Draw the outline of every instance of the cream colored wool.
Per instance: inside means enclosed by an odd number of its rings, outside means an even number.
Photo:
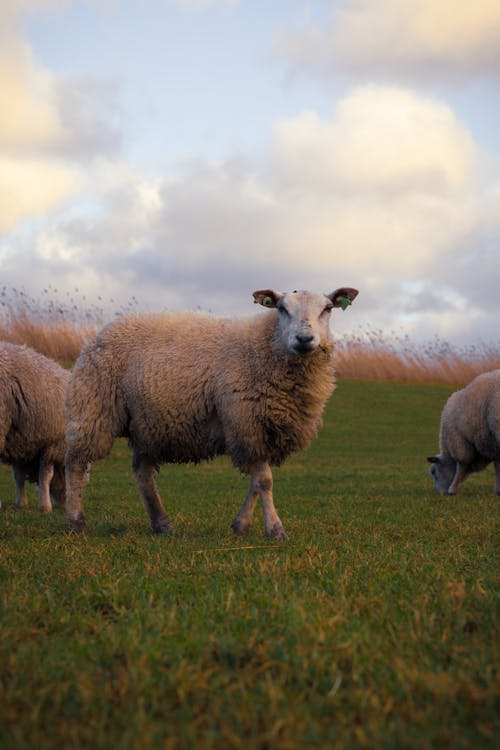
[[[495,492],[500,495],[500,370],[495,370],[478,376],[464,388],[454,393],[448,400],[442,412],[440,428],[440,453],[436,456],[427,457],[431,465],[430,471],[435,481],[436,489],[443,494],[455,494],[459,485],[470,473],[482,470],[493,461],[495,469],[496,479]]]
[[[244,516],[232,526],[237,533],[247,533],[254,504],[253,495],[273,492],[269,465],[279,465],[292,453],[307,447],[320,429],[324,406],[334,387],[333,343],[328,332],[313,350],[302,355],[284,349],[278,320],[291,313],[271,308],[267,313],[245,320],[231,320],[195,313],[138,316],[123,318],[107,326],[83,350],[74,370],[68,391],[67,407],[68,475],[71,479],[68,507],[70,525],[78,530],[83,528],[81,497],[87,464],[108,455],[116,436],[128,437],[133,453],[133,467],[155,531],[168,531],[170,526],[152,479],[151,467],[170,462],[195,462],[228,453],[236,467],[255,478]],[[270,497],[269,503],[264,500],[266,534],[282,539],[284,532]],[[292,313],[302,302],[306,314],[305,302],[296,294],[285,298]],[[321,311],[329,300],[322,295],[315,303]],[[308,326],[299,335],[307,341]]]
[[[0,341],[0,459],[12,467],[16,488],[16,505],[20,507],[28,505],[24,485],[26,479],[38,483],[39,491],[38,506],[41,511],[48,512],[52,509],[50,494],[57,503],[63,504],[65,500],[64,466],[65,458],[65,423],[64,402],[69,373],[54,362],[30,348]]]

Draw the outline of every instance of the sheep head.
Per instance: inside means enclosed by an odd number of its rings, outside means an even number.
[[[458,483],[463,477],[457,477],[457,469],[460,467],[451,457],[440,454],[426,457],[430,465],[429,471],[434,480],[437,492],[442,495],[455,494]],[[456,476],[457,482],[454,481]]]
[[[278,313],[278,331],[279,339],[284,349],[291,354],[302,356],[310,354],[320,347],[331,345],[331,337],[329,325],[331,310],[336,307],[346,308],[356,297],[359,292],[355,289],[343,287],[327,295],[319,294],[306,291],[280,292],[269,289],[255,291],[253,295],[255,302],[265,307],[276,309]]]

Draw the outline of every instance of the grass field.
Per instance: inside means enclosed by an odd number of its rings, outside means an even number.
[[[427,473],[426,455],[436,451],[439,414],[451,387],[341,381],[327,409],[324,429],[312,448],[275,471],[275,500],[290,541],[280,544],[264,539],[261,512],[247,540],[234,538],[229,528],[246,492],[246,481],[224,459],[198,466],[163,467],[158,481],[176,532],[166,539],[153,536],[133,482],[126,444],[118,442],[110,458],[94,467],[86,496],[87,536],[66,535],[63,510],[41,517],[35,509],[35,490],[29,510],[15,510],[9,468],[0,468],[0,490],[5,509],[0,516],[0,747],[4,750],[79,748],[126,750],[222,749],[301,750],[309,748],[459,749],[495,747],[496,653],[498,602],[495,575],[495,515],[494,478],[491,468],[467,480],[456,497],[439,498]]]

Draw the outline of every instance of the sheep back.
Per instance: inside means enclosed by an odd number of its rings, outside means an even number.
[[[481,468],[489,462],[500,458],[500,369],[479,375],[467,386],[451,395],[442,412],[440,432],[440,449],[442,454],[451,456],[457,462],[474,467]]]
[[[51,360],[30,348],[1,341],[0,347],[0,455],[2,460],[9,464],[16,463],[25,465],[30,479],[36,480],[37,469],[36,465],[41,453],[48,462],[64,463],[65,449],[64,433],[65,427],[64,400],[69,373]]]

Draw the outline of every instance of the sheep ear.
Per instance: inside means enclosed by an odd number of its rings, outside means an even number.
[[[344,287],[336,290],[327,296],[331,301],[334,307],[342,307],[344,310],[356,298],[359,292],[355,288]]]
[[[439,456],[432,455],[434,456],[429,456],[427,457],[427,461],[432,464],[435,463],[439,463]]]
[[[254,302],[268,308],[275,308],[279,300],[282,296],[282,294],[273,290],[269,289],[253,291]]]

